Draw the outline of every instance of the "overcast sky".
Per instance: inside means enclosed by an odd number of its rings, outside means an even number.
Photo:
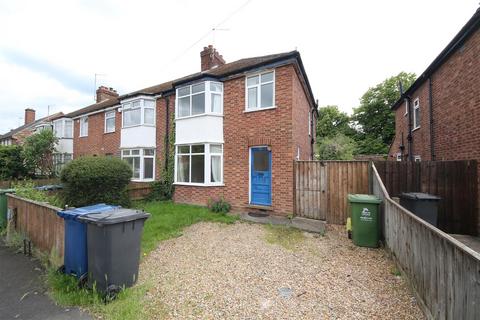
[[[243,58],[299,49],[315,95],[320,105],[335,104],[347,112],[358,106],[359,98],[370,87],[402,71],[422,73],[474,13],[480,0],[457,0],[453,1],[427,0],[329,1],[233,0],[121,1],[105,0],[49,1],[0,0],[0,134],[23,123],[24,109],[29,106],[37,110],[37,117],[46,116],[49,104],[51,113],[59,111],[68,112],[94,103],[94,75],[99,73],[97,84],[113,87],[121,94],[157,84],[199,71],[200,67],[199,53],[207,44],[213,44],[228,62]]]

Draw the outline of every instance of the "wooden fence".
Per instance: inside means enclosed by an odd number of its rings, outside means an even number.
[[[477,235],[478,217],[478,194],[477,163],[476,159],[466,161],[444,161],[402,162],[390,161],[374,162],[377,170],[389,194],[396,197],[403,192],[424,192],[436,195],[442,198],[439,204],[438,219],[438,227],[447,233]]]
[[[369,161],[297,161],[295,164],[295,207],[296,215],[309,218],[316,219],[325,220],[329,223],[336,224],[345,224],[348,214],[348,208],[347,197],[348,193],[369,193]]]
[[[466,246],[451,236],[427,223],[410,212],[391,199],[374,165],[372,171],[372,185],[373,193],[383,199],[382,206],[382,227],[386,246],[393,255],[397,263],[411,284],[428,318],[433,319],[478,319],[480,312],[480,254]]]
[[[137,182],[130,182],[129,186],[128,187],[128,193],[131,200],[140,200],[144,199],[152,192],[152,188],[151,183]]]
[[[25,237],[29,239],[35,247],[44,252],[60,259],[63,264],[64,242],[64,220],[55,214],[61,209],[57,207],[23,198],[11,194],[7,194],[8,208],[16,211],[16,222],[15,229]]]

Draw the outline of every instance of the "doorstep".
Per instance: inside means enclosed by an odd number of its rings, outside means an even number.
[[[295,217],[291,219],[287,217],[283,216],[269,215],[262,217],[252,216],[247,213],[242,213],[239,217],[243,220],[256,223],[278,225],[283,225],[293,227],[304,231],[323,234],[325,233],[325,221],[321,220],[317,220],[300,217]]]

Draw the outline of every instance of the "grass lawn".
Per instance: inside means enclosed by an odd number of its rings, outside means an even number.
[[[100,294],[93,290],[83,289],[78,288],[76,278],[50,270],[47,274],[46,279],[52,298],[59,304],[65,306],[78,306],[86,309],[104,319],[143,319],[142,298],[148,289],[146,285],[125,289],[113,302],[105,304]],[[141,246],[142,250],[142,256],[146,255],[156,247],[160,241],[180,236],[184,228],[201,221],[228,223],[234,223],[239,217],[214,213],[204,207],[179,204],[175,204],[170,201],[157,201],[153,202],[135,202],[135,208],[143,209],[152,215],[145,223]]]

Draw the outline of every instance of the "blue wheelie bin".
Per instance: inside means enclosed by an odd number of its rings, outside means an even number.
[[[64,265],[66,274],[74,274],[78,279],[87,274],[88,259],[87,258],[87,229],[85,223],[78,221],[78,217],[87,214],[91,215],[113,210],[120,207],[104,204],[98,204],[94,205],[60,211],[56,213],[65,220],[64,241]]]

